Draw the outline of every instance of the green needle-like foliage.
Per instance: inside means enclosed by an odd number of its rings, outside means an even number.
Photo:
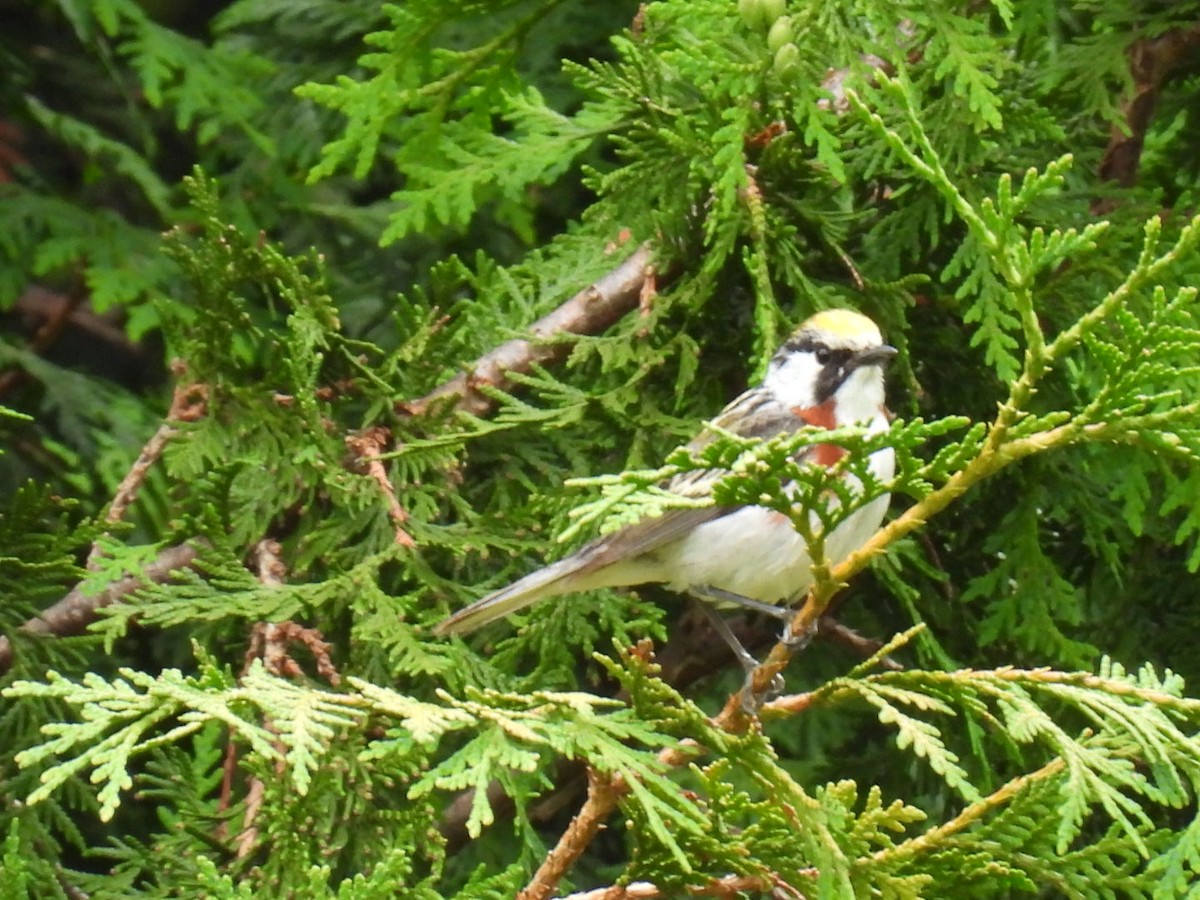
[[[1200,251],[1195,2],[983,3],[784,0],[407,2],[238,0],[214,14],[191,4],[18,3],[0,45],[10,77],[0,99],[0,897],[552,897],[597,888],[607,897],[1192,897],[1200,884],[1200,670],[1193,647],[1200,548]],[[751,716],[737,693],[742,675],[676,596],[655,587],[557,597],[461,639],[433,636],[441,618],[597,536],[674,510],[750,504],[780,512],[810,544],[815,582],[792,623],[816,640],[791,649],[754,616],[733,619],[785,685]],[[747,438],[713,421],[804,317],[831,306],[861,309],[901,352],[887,374],[893,422],[880,434],[853,425]],[[857,508],[888,495],[883,527],[845,561],[828,558],[824,538]],[[714,474],[711,491],[682,495],[667,482],[696,471]],[[897,457],[894,478],[877,480],[867,459],[885,446]],[[803,462],[821,444],[844,450],[828,468]]]

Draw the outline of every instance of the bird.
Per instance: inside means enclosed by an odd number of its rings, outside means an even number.
[[[466,634],[543,599],[602,588],[621,588],[653,583],[721,605],[741,605],[790,621],[792,604],[807,592],[814,580],[808,544],[787,516],[762,506],[707,506],[699,508],[675,508],[601,536],[566,557],[537,570],[475,602],[438,623],[433,630],[441,636]],[[771,358],[762,381],[733,400],[686,448],[696,452],[722,431],[763,439],[814,425],[826,429],[859,424],[870,435],[888,430],[891,416],[885,405],[885,369],[898,351],[884,342],[880,329],[871,318],[850,309],[836,308],[819,311],[801,324]],[[825,537],[825,558],[835,565],[863,544],[880,527],[891,499],[885,492],[852,512]],[[692,497],[710,490],[722,472],[706,470],[682,473],[664,484],[667,490]],[[894,478],[895,451],[886,445],[869,454],[868,465],[872,476],[885,485]],[[799,461],[820,465],[833,465],[844,451],[837,446],[816,444],[801,449]],[[730,644],[748,671],[755,661],[736,642]],[[709,615],[728,642],[733,635],[717,615]],[[852,474],[845,473],[856,492],[862,486]]]

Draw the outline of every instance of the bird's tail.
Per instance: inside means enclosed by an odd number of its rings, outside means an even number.
[[[573,584],[569,589],[559,583],[582,568],[584,561],[574,555],[538,570],[485,597],[438,623],[434,628],[435,634],[444,635],[465,634],[522,609],[540,600],[570,591],[587,589],[587,585]]]

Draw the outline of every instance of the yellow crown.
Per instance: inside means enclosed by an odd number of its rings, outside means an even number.
[[[857,312],[846,309],[830,309],[816,313],[803,323],[801,330],[815,330],[834,335],[849,340],[859,340],[866,339],[881,342],[882,338],[877,325],[869,318]]]

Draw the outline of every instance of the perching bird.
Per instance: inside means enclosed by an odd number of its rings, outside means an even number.
[[[542,568],[476,602],[439,623],[434,630],[443,635],[466,633],[545,598],[594,589],[659,583],[706,600],[740,604],[790,619],[789,607],[812,586],[811,560],[806,542],[787,516],[763,507],[746,505],[673,509],[598,538],[566,558]],[[898,351],[884,343],[879,329],[871,319],[848,309],[821,311],[804,322],[772,358],[763,382],[732,401],[712,423],[718,428],[744,436],[767,438],[809,425],[831,428],[859,424],[872,433],[888,429],[883,369]],[[879,527],[891,497],[883,494],[851,513],[825,539],[825,559],[835,565],[864,543]],[[685,473],[667,482],[666,489],[693,496],[710,489],[721,473],[710,471]],[[868,461],[873,476],[884,482],[892,480],[895,455],[890,447],[873,452]],[[829,465],[828,447],[809,446],[800,460]],[[696,450],[713,437],[704,432],[687,446]],[[746,666],[754,662],[739,646],[734,648]]]

